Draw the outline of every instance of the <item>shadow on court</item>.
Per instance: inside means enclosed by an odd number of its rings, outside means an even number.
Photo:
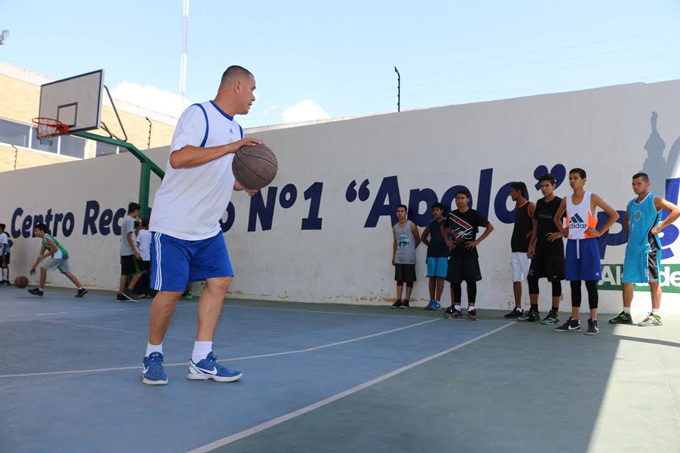
[[[215,352],[224,363],[245,373],[240,383],[188,382],[186,372],[196,326],[196,302],[180,302],[164,345],[168,387],[151,387],[141,384],[141,361],[146,342],[149,300],[134,304],[115,303],[110,293],[93,292],[80,301],[69,291],[50,288],[42,299],[13,288],[1,288],[0,293],[0,342],[6,357],[0,365],[0,451],[115,451],[182,452],[186,451],[265,452],[417,452],[678,451],[680,443],[680,319],[665,317],[662,328],[610,327],[602,317],[600,336],[591,338],[579,333],[554,333],[549,326],[505,322],[499,313],[481,311],[483,321],[443,320],[440,313],[367,307],[228,300],[215,341]]]

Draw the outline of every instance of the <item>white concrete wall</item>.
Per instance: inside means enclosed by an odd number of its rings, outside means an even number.
[[[633,194],[630,188],[630,175],[644,168],[651,175],[657,191],[663,194],[666,179],[670,179],[669,199],[678,200],[677,155],[680,151],[680,81],[648,85],[636,84],[575,92],[389,114],[296,127],[246,131],[263,139],[279,155],[280,175],[259,197],[252,199],[235,192],[233,224],[225,236],[237,275],[232,292],[241,297],[319,302],[364,303],[386,304],[395,295],[391,262],[391,217],[379,216],[374,227],[367,219],[383,205],[412,204],[417,196],[441,199],[449,188],[462,184],[472,191],[474,208],[486,209],[496,229],[480,248],[483,279],[479,286],[478,307],[506,309],[512,302],[509,262],[512,205],[507,184],[518,179],[527,183],[532,201],[541,195],[534,185],[546,168],[557,174],[579,166],[588,172],[587,189],[598,193],[616,209],[622,211]],[[102,209],[117,209],[136,199],[140,168],[131,155],[120,155],[0,174],[0,193],[10,194],[0,206],[0,219],[12,230],[12,217],[20,206],[27,215],[72,212],[76,226],[69,237],[56,233],[73,256],[71,266],[87,285],[112,289],[118,287],[118,235],[82,234],[87,200],[96,200]],[[680,291],[680,273],[670,275],[680,268],[678,230],[674,227],[665,236],[667,284],[663,310],[680,312],[680,299],[669,291]],[[25,274],[40,244],[37,239],[17,238],[13,253],[12,275]],[[620,312],[620,291],[606,290],[612,286],[610,268],[605,265],[605,281],[600,292],[603,311]],[[625,245],[610,245],[621,241],[619,224],[614,226],[603,260],[604,265],[622,264]],[[418,278],[413,296],[423,303],[428,299],[424,246],[418,249]],[[303,222],[320,196],[318,216],[322,226],[309,221],[303,230]],[[169,150],[156,148],[149,153],[163,168]],[[648,309],[649,293],[637,293],[637,309]],[[280,198],[282,190],[298,192],[292,207]],[[543,282],[540,309],[547,308],[550,288]],[[650,118],[653,111],[658,112],[658,135],[652,133]],[[567,178],[556,190],[561,197],[570,192]],[[57,274],[49,276],[52,283],[66,286],[68,282]],[[257,217],[259,199],[270,211]],[[429,212],[426,200],[418,205],[420,215]],[[566,282],[564,308],[568,307],[569,291]],[[347,187],[355,180],[358,194]],[[271,228],[263,232],[263,226],[271,219]],[[250,217],[256,217],[255,228],[249,224]]]

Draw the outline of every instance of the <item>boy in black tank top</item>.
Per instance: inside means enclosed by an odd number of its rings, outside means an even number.
[[[538,299],[539,291],[538,280],[545,277],[552,285],[552,305],[548,314],[540,324],[557,324],[559,320],[558,316],[559,304],[562,297],[561,281],[565,279],[565,261],[562,234],[554,223],[554,217],[560,206],[562,199],[553,194],[556,187],[556,182],[552,174],[545,174],[539,180],[540,189],[544,197],[537,201],[535,213],[533,220],[534,226],[529,247],[529,255],[532,260],[528,278],[531,309],[538,313]]]
[[[518,318],[518,320],[534,321],[533,312],[531,312],[531,317],[523,317],[523,312],[521,307],[522,289],[522,281],[526,280],[528,276],[530,264],[530,260],[528,256],[528,249],[533,227],[532,217],[534,216],[535,205],[527,200],[528,192],[525,184],[521,182],[514,182],[511,186],[511,199],[516,202],[514,225],[513,232],[511,238],[511,261],[513,288],[515,302],[515,306],[511,312],[505,315],[505,318]]]

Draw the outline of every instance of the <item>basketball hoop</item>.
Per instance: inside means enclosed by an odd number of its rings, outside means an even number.
[[[69,126],[56,119],[45,117],[37,117],[32,120],[37,130],[37,136],[40,141],[40,144],[46,146],[53,146],[53,136],[68,134]]]

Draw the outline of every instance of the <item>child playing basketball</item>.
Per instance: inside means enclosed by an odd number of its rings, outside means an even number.
[[[41,223],[34,226],[34,236],[42,239],[40,253],[34,262],[30,270],[31,275],[36,274],[36,269],[39,263],[46,260],[40,270],[40,277],[39,286],[27,291],[31,294],[38,296],[44,296],[44,287],[48,270],[57,269],[69,279],[78,288],[75,297],[81,298],[89,291],[83,287],[75,275],[70,272],[69,259],[69,255],[66,249],[52,236],[46,232],[46,225]]]
[[[568,238],[566,254],[566,279],[570,281],[572,304],[572,315],[566,323],[554,329],[557,332],[580,331],[581,282],[585,281],[589,299],[590,313],[586,335],[595,335],[599,333],[597,321],[598,297],[597,283],[601,278],[601,267],[599,246],[597,238],[604,234],[616,222],[619,217],[618,213],[596,194],[585,191],[584,186],[587,180],[585,170],[578,168],[573,168],[568,175],[573,194],[564,198],[553,220],[563,236]],[[603,227],[598,230],[596,212],[598,207],[608,215],[608,220]],[[566,210],[567,216],[567,229],[563,227],[560,219]]]

